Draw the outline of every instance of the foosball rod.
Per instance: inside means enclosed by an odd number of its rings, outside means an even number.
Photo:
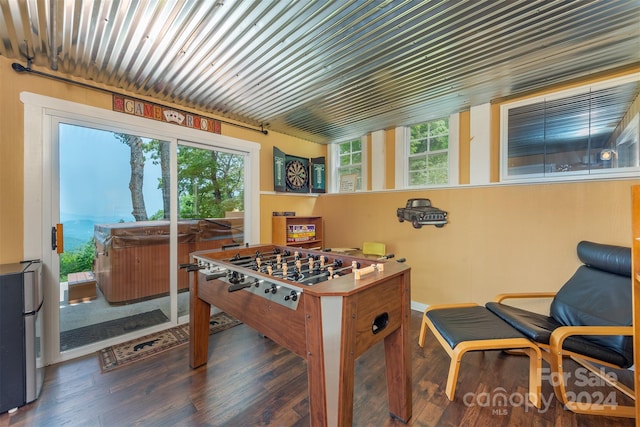
[[[320,262],[321,269],[325,265],[324,263],[329,261],[329,258],[323,255],[319,256],[319,260],[314,257],[316,256],[311,255],[307,257],[301,256],[297,251],[292,255],[274,259],[271,257],[263,262],[262,258],[257,258],[252,261],[241,264],[235,264],[236,266],[245,267],[252,265],[256,266],[258,270],[262,270],[264,265],[271,265],[273,269],[274,262],[276,266],[283,264],[287,265],[291,262],[295,262],[297,268],[301,269],[302,264],[308,264],[313,269],[313,263]],[[301,263],[300,267],[296,264]],[[307,262],[303,262],[305,259]]]
[[[253,254],[252,254],[241,256],[240,253],[236,253],[236,255],[232,257],[220,259],[221,262],[234,263],[234,261],[244,261],[248,260],[251,261],[256,257],[254,256],[261,253],[257,251]],[[278,248],[274,248],[273,253],[275,255],[280,252]],[[238,265],[240,264],[235,264]]]
[[[351,269],[352,270],[359,268],[360,265],[359,262],[354,260],[350,266],[344,267],[339,269],[333,270],[331,266],[325,271],[319,274],[312,276],[308,277],[298,281],[299,283],[303,283],[310,280],[326,276],[330,279],[334,278],[334,275],[339,273],[343,271]]]
[[[325,269],[329,267],[342,267],[343,263],[342,259],[338,258],[332,263],[330,264],[319,265],[321,269]],[[389,254],[382,257],[377,258],[376,260],[380,261],[388,259],[394,258],[395,254]],[[317,262],[317,260],[313,261],[309,259],[308,267],[305,269],[309,272],[313,270],[312,262]],[[301,260],[296,260],[296,266],[300,272],[306,271],[302,266],[302,263],[299,267],[297,264],[301,262]],[[353,260],[351,265],[356,264],[356,268],[360,268],[360,261]],[[352,268],[350,267],[345,267],[344,269],[336,270],[337,271],[344,271],[342,270]],[[318,275],[314,276],[309,277],[313,277],[320,276]],[[328,257],[324,257],[325,259]]]
[[[284,255],[279,253],[265,256],[261,254],[257,254],[254,256],[243,259],[244,262],[240,263],[234,263],[235,266],[244,267],[249,266],[255,263],[270,262],[277,260],[279,255],[281,260],[290,258],[299,257],[297,250],[292,256],[289,251],[285,251]]]
[[[288,273],[289,265],[287,261],[279,263],[274,271],[274,265],[270,262],[265,264],[264,266],[258,267],[257,272],[265,273],[270,276],[279,277],[290,280],[294,280],[297,281],[297,279],[288,279],[289,274]],[[295,265],[294,274],[301,274],[305,272],[311,272],[318,269],[312,263],[314,264],[321,261],[328,261],[328,257],[323,256],[322,260],[316,260],[312,258],[308,258],[309,262],[303,264],[301,259],[295,260]],[[342,267],[342,259],[336,259],[332,264],[319,264],[320,269],[324,269],[334,267]]]
[[[355,270],[360,269],[360,263],[354,260],[350,266],[335,270],[328,275],[330,280],[333,276],[333,275],[346,270],[350,269]],[[328,271],[324,272],[301,280],[298,282],[301,283],[320,277],[327,276]],[[393,258],[396,256],[393,254],[389,254],[382,257],[376,258],[380,261]],[[404,258],[398,260],[398,262],[405,262]],[[341,266],[342,261],[338,260]],[[331,265],[328,267],[331,268]]]
[[[327,264],[330,260],[327,256],[321,256],[320,260],[312,257],[307,258],[307,262],[305,262],[301,259],[297,259],[294,261],[296,269],[300,272],[318,270],[316,267],[317,262],[319,269],[323,269],[330,267],[342,267],[342,260],[338,258],[331,263]],[[289,268],[289,261],[279,263],[281,267],[277,267],[278,270],[284,267]]]
[[[270,262],[265,263],[263,266],[258,266],[258,271],[263,273],[267,272],[266,273],[271,276],[280,277],[286,278],[288,271],[289,267],[289,263],[286,261],[276,264],[276,267],[274,271],[274,265]],[[309,258],[309,263],[302,263],[300,259],[295,260],[294,271],[298,273],[302,273],[306,271],[312,271],[315,266],[310,264],[313,262],[314,264],[319,261]],[[341,266],[341,259],[329,265],[320,265],[320,268],[324,268],[332,266]],[[281,274],[276,274],[279,272]]]

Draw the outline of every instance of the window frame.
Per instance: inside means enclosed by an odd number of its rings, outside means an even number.
[[[368,173],[367,169],[368,155],[367,136],[363,136],[359,138],[361,145],[361,163],[357,164],[351,164],[348,166],[340,166],[340,144],[351,143],[358,140],[358,138],[349,139],[341,142],[332,143],[330,148],[332,169],[331,176],[332,180],[331,185],[331,192],[338,193],[340,192],[340,171],[358,165],[360,166],[360,173],[359,180],[361,184],[359,190],[356,184],[356,192],[367,191]]]
[[[604,89],[640,80],[640,72],[626,76],[578,86],[501,104],[500,109],[500,182],[517,183],[548,182],[557,182],[581,180],[637,177],[640,167],[613,168],[601,169],[590,169],[567,172],[548,172],[514,175],[509,176],[509,144],[508,137],[509,113],[511,109],[546,101],[555,101]]]
[[[429,120],[425,120],[409,126],[404,126],[396,128],[396,174],[395,176],[397,189],[409,189],[440,188],[454,186],[458,184],[459,176],[458,157],[459,159],[459,114],[455,113],[448,116],[443,116]],[[448,124],[448,146],[446,150],[436,150],[440,152],[446,152],[448,157],[447,166],[447,173],[448,179],[446,183],[438,184],[428,184],[410,185],[409,172],[409,164],[411,145],[411,127],[421,124],[438,121],[439,120],[446,120]]]

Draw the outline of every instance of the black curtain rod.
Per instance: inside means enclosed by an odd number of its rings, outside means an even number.
[[[63,82],[111,94],[112,95],[117,95],[143,102],[149,102],[142,99],[123,94],[107,89],[76,81],[63,77],[50,74],[31,69],[29,65],[27,67],[15,62],[11,64],[11,68],[18,73],[26,72],[44,77]],[[262,127],[258,129],[230,122],[209,117],[213,120],[217,120],[222,123],[260,133],[267,135],[269,132]],[[153,103],[166,108],[174,108],[169,106],[157,103],[154,101]]]

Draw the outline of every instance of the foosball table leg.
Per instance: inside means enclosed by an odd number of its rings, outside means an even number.
[[[310,423],[312,427],[321,426],[331,426],[344,427],[352,425],[355,372],[355,325],[351,316],[343,314],[343,309],[350,313],[350,300],[337,296],[329,296],[318,298],[308,298],[306,308],[307,360],[310,403]]]
[[[190,274],[190,300],[189,317],[190,315],[189,330],[190,337],[189,344],[190,348],[189,355],[189,363],[191,368],[196,368],[206,364],[208,360],[209,330],[209,324],[211,305],[198,297],[197,284],[198,274]]]

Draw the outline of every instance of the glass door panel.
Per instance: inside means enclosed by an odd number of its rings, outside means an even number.
[[[245,154],[215,150],[207,147],[186,142],[180,142],[177,149],[178,189],[178,205],[179,263],[188,262],[188,254],[187,247],[200,251],[242,245],[245,240],[244,232],[245,216],[244,196],[245,188]],[[178,314],[181,318],[188,314],[188,306],[181,303],[184,298],[188,301],[188,292],[184,292],[179,295]],[[188,247],[184,235],[189,231],[193,236],[193,240]],[[188,284],[188,278],[182,269],[179,275],[179,281],[184,280]]]
[[[158,325],[170,321],[170,198],[169,159],[170,143],[124,133],[119,133],[70,124],[58,123],[59,174],[59,222],[63,223],[64,251],[60,256],[60,348],[61,352]]]

